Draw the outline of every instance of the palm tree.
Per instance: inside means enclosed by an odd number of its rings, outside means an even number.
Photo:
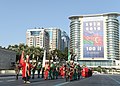
[[[40,56],[43,56],[43,49],[42,49],[39,47],[35,47],[34,52],[37,62],[38,61],[39,61],[43,58]]]
[[[12,50],[16,52],[16,61],[21,59],[20,58],[22,51],[24,51],[24,57],[27,55],[31,56],[30,57],[30,59],[34,60],[38,61],[37,62],[42,60],[43,56],[43,49],[42,49],[39,47],[33,47],[35,46],[27,47],[29,46],[22,43],[18,45],[12,45],[14,46],[10,45],[9,45],[7,49],[8,49]]]

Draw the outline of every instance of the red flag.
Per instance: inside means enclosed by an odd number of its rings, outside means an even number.
[[[24,60],[24,51],[22,51],[22,54],[20,60],[20,64],[23,64]]]

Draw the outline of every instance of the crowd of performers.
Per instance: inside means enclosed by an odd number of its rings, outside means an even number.
[[[58,76],[60,76],[66,80],[67,81],[79,80],[79,79],[88,77],[92,76],[92,69],[89,68],[84,66],[85,67],[81,67],[79,63],[76,63],[72,61],[71,62],[67,62],[61,66],[57,65],[57,64],[52,62],[50,65],[49,62],[46,62],[44,72],[44,78],[45,80],[50,79],[58,79]]]
[[[19,63],[19,66],[17,67],[21,68],[22,72],[22,77],[24,81],[24,83],[30,83],[29,79],[31,78],[34,79],[35,77],[35,72],[37,71],[38,74],[37,75],[38,78],[44,78],[44,80],[51,80],[60,78],[60,77],[66,80],[67,81],[79,80],[80,79],[84,77],[84,78],[87,77],[92,76],[92,70],[89,68],[85,67],[81,67],[79,63],[75,63],[74,61],[70,61],[65,63],[61,65],[53,62],[48,62],[50,61],[45,62],[45,66],[43,67],[42,68],[42,63],[40,62],[32,64],[29,61],[29,57],[30,56],[26,55],[26,59],[23,59],[23,52],[21,58],[21,59]],[[17,74],[16,73],[17,77],[16,77],[18,80],[18,72],[16,72]],[[39,74],[41,73],[42,75]]]

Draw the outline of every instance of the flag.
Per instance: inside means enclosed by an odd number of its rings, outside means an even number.
[[[24,51],[22,51],[22,54],[20,60],[20,64],[23,64],[24,60]]]
[[[43,58],[42,67],[45,67],[46,55],[46,50],[44,50],[44,54]]]
[[[69,50],[68,52],[68,61],[72,60],[71,59],[71,55]]]

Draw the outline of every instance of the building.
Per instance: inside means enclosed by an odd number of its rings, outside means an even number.
[[[29,46],[33,46],[37,47],[44,48],[47,50],[49,50],[49,36],[48,32],[47,32],[42,28],[35,29],[37,28],[33,29],[28,29],[26,33],[26,44]]]
[[[68,48],[69,46],[69,40],[70,40],[68,35],[64,30],[61,34],[61,49],[63,52],[66,47]]]
[[[3,70],[14,69],[14,67],[16,60],[16,52],[11,50],[4,49],[0,48],[0,70]]]
[[[93,14],[87,15],[73,16],[69,17],[70,21],[70,48],[76,56],[77,60],[78,61],[79,61],[81,65],[86,64],[84,65],[91,66],[113,66],[115,61],[113,60],[119,59],[119,23],[118,16],[120,16],[120,14],[118,13],[106,13],[102,14]]]
[[[61,30],[58,28],[46,28],[48,29],[44,29],[49,33],[50,39],[50,44],[49,42],[50,50],[51,51],[56,49],[61,50]]]

